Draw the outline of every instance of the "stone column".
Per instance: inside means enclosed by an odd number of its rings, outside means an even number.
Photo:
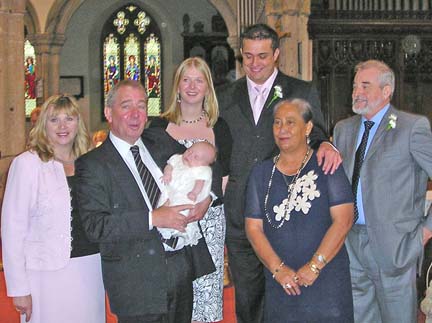
[[[7,171],[12,157],[23,151],[25,147],[25,119],[24,96],[24,24],[25,0],[17,0],[15,1],[0,1],[0,207],[2,200],[5,180]]]
[[[237,36],[229,37],[228,36],[227,41],[230,46],[233,50],[234,51],[234,55],[236,59],[235,64],[236,62],[236,77],[237,79],[243,76],[244,74],[242,67],[240,63],[237,58],[238,57],[242,54],[240,54],[240,49],[239,36],[235,35]]]
[[[59,93],[59,82],[60,66],[59,66],[61,50],[64,44],[65,38],[64,34],[56,34],[42,33],[40,34],[28,35],[28,38],[35,48],[37,62],[37,73],[39,81],[43,83],[43,95],[42,102],[52,95]]]
[[[286,1],[282,0],[273,0],[271,1],[266,1],[266,5],[265,10],[267,18],[267,23],[271,26],[278,32],[280,39],[280,48],[279,67],[281,71],[291,76],[307,80],[312,79],[312,43],[308,36],[307,27],[308,19],[310,12],[310,0],[303,1],[295,0]]]

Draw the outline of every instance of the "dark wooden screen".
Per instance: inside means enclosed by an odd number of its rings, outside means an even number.
[[[404,1],[360,0],[312,1],[312,9],[308,27],[310,36],[313,41],[313,65],[314,77],[321,92],[322,106],[328,129],[331,130],[336,122],[352,114],[351,105],[351,97],[353,74],[353,69],[358,62],[370,59],[378,59],[384,61],[396,72],[396,87],[392,102],[399,109],[426,115],[432,120],[432,21],[431,4],[429,0],[417,0],[411,1],[404,7]]]

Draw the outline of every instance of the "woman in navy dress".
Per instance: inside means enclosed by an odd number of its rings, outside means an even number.
[[[253,168],[248,184],[245,214],[247,235],[256,253],[266,268],[265,322],[277,323],[296,322],[319,322],[346,323],[353,322],[353,308],[348,256],[344,244],[345,238],[353,223],[353,199],[351,187],[341,166],[333,175],[326,175],[318,165],[315,152],[309,147],[307,138],[312,128],[312,116],[309,104],[305,100],[295,99],[282,101],[275,106],[273,130],[275,141],[281,153],[273,159],[264,161]]]

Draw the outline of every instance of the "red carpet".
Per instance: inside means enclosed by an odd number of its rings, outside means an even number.
[[[6,291],[5,282],[4,278],[3,271],[0,271],[0,323],[19,323],[19,315],[15,310],[12,303],[11,298],[6,297]],[[221,323],[236,323],[235,315],[234,300],[234,287],[224,288],[224,319]],[[107,305],[107,323],[116,323],[117,321],[116,317],[110,311]]]

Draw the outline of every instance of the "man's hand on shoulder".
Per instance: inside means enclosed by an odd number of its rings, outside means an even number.
[[[325,174],[333,174],[342,162],[342,157],[339,151],[329,142],[322,142],[319,147],[317,154],[318,165],[321,166]]]

